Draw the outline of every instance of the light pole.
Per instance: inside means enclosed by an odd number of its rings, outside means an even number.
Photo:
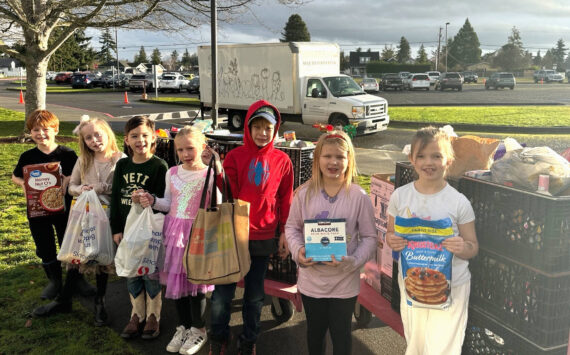
[[[448,41],[447,28],[450,23],[451,22],[446,22],[445,26],[445,39],[446,43],[445,62],[445,72],[447,72],[447,65],[448,47]]]

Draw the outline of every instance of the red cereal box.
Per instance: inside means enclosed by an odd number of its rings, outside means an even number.
[[[40,217],[64,213],[64,192],[62,186],[63,178],[62,176],[60,162],[50,162],[52,163],[34,164],[23,166],[23,171],[25,186],[25,191],[27,203],[27,212],[29,218]]]

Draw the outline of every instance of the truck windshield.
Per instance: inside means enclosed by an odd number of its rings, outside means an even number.
[[[349,77],[339,76],[333,77],[325,77],[324,80],[325,83],[334,97],[345,96],[360,95],[365,94],[362,89],[353,79]]]

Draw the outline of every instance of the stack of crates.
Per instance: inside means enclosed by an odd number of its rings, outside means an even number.
[[[469,262],[472,275],[470,305],[479,327],[494,327],[494,332],[511,341],[511,346],[516,353],[549,354],[566,354],[570,327],[570,197],[554,197],[501,185],[478,179],[463,177],[458,190],[470,200],[476,215],[476,230],[480,248],[479,254]]]

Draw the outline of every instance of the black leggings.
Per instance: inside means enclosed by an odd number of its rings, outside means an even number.
[[[199,293],[195,296],[188,296],[180,298],[175,300],[175,303],[180,322],[187,329],[193,327],[201,329],[205,326],[204,314],[206,305],[206,299],[204,294]]]
[[[325,340],[326,330],[330,331],[334,355],[347,355],[351,353],[352,343],[351,325],[352,321],[352,315],[357,297],[345,299],[335,298],[314,298],[302,294],[302,299],[307,321],[307,339],[309,355],[321,355],[325,353]]]
[[[57,260],[57,256],[56,243],[61,246],[66,228],[68,216],[67,213],[57,215],[41,217],[37,217],[29,219],[29,227],[36,246],[36,255],[41,259],[43,264],[48,264]]]

